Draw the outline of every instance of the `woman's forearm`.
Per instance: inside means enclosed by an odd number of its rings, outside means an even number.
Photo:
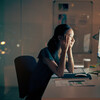
[[[56,63],[56,62],[49,59],[45,57],[43,59],[43,63],[47,65],[48,65],[48,66],[57,76],[62,77],[64,73],[64,71],[66,64],[66,55],[67,51],[66,50],[62,50],[61,53],[59,64]]]
[[[63,76],[66,63],[66,50],[62,50],[60,58],[60,60],[57,70],[59,74],[59,76]]]
[[[74,61],[72,51],[71,47],[68,51],[68,57],[67,68],[69,72],[73,73],[74,71]]]

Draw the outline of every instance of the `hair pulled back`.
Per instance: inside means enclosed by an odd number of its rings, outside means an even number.
[[[53,37],[50,39],[47,45],[48,45],[48,48],[52,54],[53,53],[56,52],[59,48],[60,45],[59,42],[58,36],[64,36],[64,35],[66,32],[67,31],[71,28],[69,25],[65,24],[61,24],[59,25],[55,28]]]

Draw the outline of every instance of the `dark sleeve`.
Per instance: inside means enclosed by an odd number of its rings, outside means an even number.
[[[41,50],[38,56],[38,57],[40,60],[44,57],[51,59],[49,60],[54,60],[54,59],[51,54],[47,48],[45,48]]]

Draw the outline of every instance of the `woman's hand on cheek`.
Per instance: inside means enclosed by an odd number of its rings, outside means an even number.
[[[60,41],[61,49],[64,50],[68,50],[69,46],[69,44],[68,40],[65,39],[61,39]]]
[[[70,46],[69,44],[69,48],[72,48],[75,42],[75,41],[74,37],[71,41]]]

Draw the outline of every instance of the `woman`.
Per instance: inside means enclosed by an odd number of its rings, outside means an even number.
[[[27,98],[25,99],[28,100],[41,100],[43,94],[45,89],[46,88],[49,81],[52,75],[55,74],[59,77],[62,77],[64,73],[64,69],[67,68],[67,70],[71,73],[73,73],[74,69],[74,63],[72,51],[72,48],[75,41],[73,37],[74,35],[74,33],[71,27],[65,24],[61,24],[59,25],[55,28],[55,29],[53,37],[49,40],[47,47],[43,48],[40,52],[38,56],[39,60],[37,64],[37,66],[35,70],[34,71],[33,75],[31,79],[32,79],[30,86],[31,92]]]

